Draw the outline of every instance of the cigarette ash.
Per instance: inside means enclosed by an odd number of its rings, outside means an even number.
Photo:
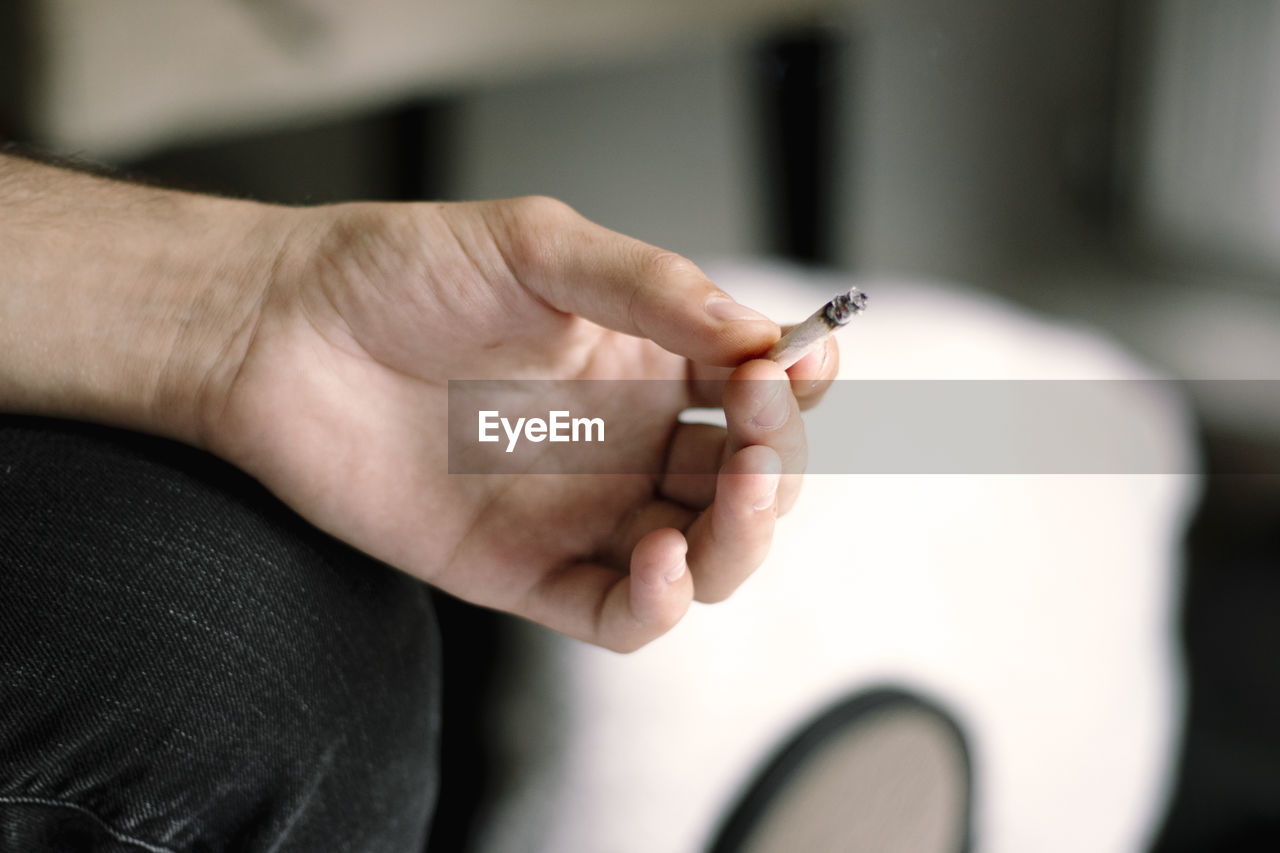
[[[851,287],[848,293],[836,295],[825,307],[825,316],[834,325],[842,325],[849,322],[856,315],[866,310],[868,297],[856,287]]]

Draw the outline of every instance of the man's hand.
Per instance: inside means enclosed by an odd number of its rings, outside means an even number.
[[[3,230],[22,216],[11,203],[0,222],[0,254],[16,252],[26,273],[0,278],[9,314],[0,316],[0,356],[15,354],[13,370],[0,366],[0,407],[109,420],[174,436],[205,447],[245,469],[313,523],[382,560],[470,601],[522,615],[571,635],[618,650],[635,649],[675,625],[693,598],[714,602],[730,594],[765,557],[776,516],[793,503],[806,457],[799,403],[813,401],[836,370],[834,344],[792,367],[789,382],[726,383],[724,379],[787,379],[777,365],[753,359],[778,339],[778,326],[729,300],[688,261],[588,223],[561,204],[543,198],[460,205],[353,205],[288,210],[147,190],[74,176],[100,196],[138,194],[112,211],[168,209],[127,231],[126,252],[98,259],[100,281],[66,294],[50,284],[29,242],[4,243]],[[465,378],[682,379],[686,394],[618,401],[658,425],[645,451],[706,475],[452,476],[447,473],[447,380]],[[113,301],[98,347],[66,333],[40,334],[39,323],[75,317],[109,293]],[[712,403],[724,405],[729,430],[675,425],[679,409]],[[43,298],[26,280],[43,282],[63,311],[37,310]],[[36,364],[30,344],[54,356],[55,363]],[[155,256],[189,276],[175,282]],[[20,312],[33,334],[25,347]],[[129,279],[131,262],[147,269]],[[92,215],[77,225],[93,231]]]

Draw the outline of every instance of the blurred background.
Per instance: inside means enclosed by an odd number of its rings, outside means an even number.
[[[166,184],[294,204],[356,199],[475,199],[535,193],[557,196],[596,221],[704,262],[725,258],[770,258],[869,275],[890,274],[964,283],[1051,316],[1102,330],[1172,377],[1265,380],[1280,373],[1280,14],[1275,0],[1082,0],[1028,3],[1021,0],[577,0],[341,3],[336,0],[10,0],[0,6],[0,136]],[[1209,479],[1187,542],[1189,560],[1179,632],[1191,675],[1187,724],[1157,851],[1280,849],[1280,479],[1214,472],[1271,471],[1280,463],[1280,398],[1264,393],[1196,398]],[[487,616],[446,605],[445,618],[476,638],[453,677],[454,732],[463,732],[485,689]],[[483,782],[473,760],[453,768],[436,832],[440,850],[466,834],[468,799]],[[474,758],[485,746],[458,735],[449,749]]]

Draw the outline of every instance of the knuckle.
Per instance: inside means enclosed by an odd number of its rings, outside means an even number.
[[[519,219],[538,222],[555,221],[568,218],[576,215],[572,207],[563,201],[549,196],[539,195],[530,195],[511,199],[507,201],[511,208],[514,216]]]
[[[500,201],[502,218],[505,224],[510,263],[520,272],[554,269],[563,253],[568,226],[577,215],[569,205],[548,196],[526,196]]]
[[[678,278],[702,277],[701,271],[692,261],[677,253],[668,250],[646,247],[647,255],[644,260],[642,267],[646,279],[655,282],[663,282]]]

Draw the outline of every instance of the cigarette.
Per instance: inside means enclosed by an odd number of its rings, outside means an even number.
[[[866,309],[868,297],[856,287],[851,287],[847,293],[838,294],[811,315],[780,338],[765,357],[775,362],[784,369],[789,368],[820,344],[835,331],[850,322],[852,318]]]

